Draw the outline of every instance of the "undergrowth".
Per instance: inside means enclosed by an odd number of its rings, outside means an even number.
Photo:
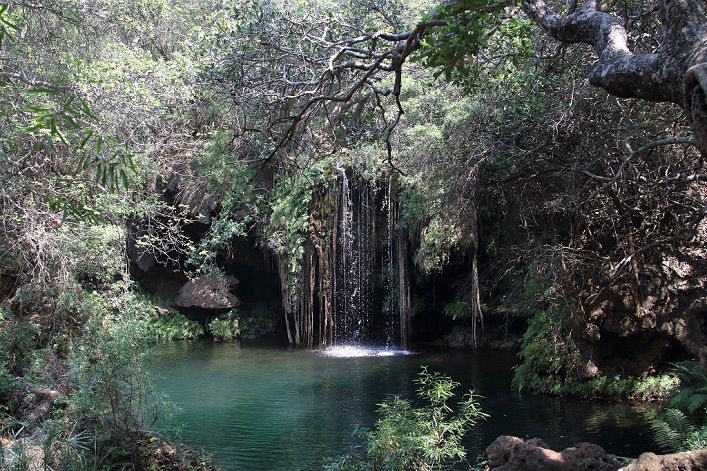
[[[574,396],[584,398],[604,397],[619,400],[653,401],[667,399],[678,384],[677,378],[670,373],[651,377],[641,377],[614,375],[600,373],[591,379],[581,380],[577,375],[581,359],[579,350],[572,339],[569,324],[571,314],[569,310],[557,308],[537,312],[530,320],[526,331],[522,338],[520,352],[521,364],[516,367],[512,384],[520,390],[563,396]]]

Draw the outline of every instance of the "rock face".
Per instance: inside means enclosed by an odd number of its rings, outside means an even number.
[[[238,285],[239,281],[233,276],[223,276],[203,275],[203,276],[190,280],[183,285],[172,302],[173,307],[182,310],[193,310],[220,311],[224,312],[239,306],[241,301],[234,295],[230,291]]]
[[[487,467],[489,471],[611,471],[615,471],[622,467],[625,463],[622,459],[607,453],[597,445],[582,442],[575,447],[568,448],[560,452],[553,451],[540,439],[532,439],[525,441],[517,437],[509,436],[500,436],[486,450]]]
[[[656,455],[653,453],[644,453],[636,460],[627,466],[621,469],[621,471],[652,471],[656,470],[667,471],[694,471],[707,470],[707,450],[701,450],[697,451],[685,452],[666,455]]]

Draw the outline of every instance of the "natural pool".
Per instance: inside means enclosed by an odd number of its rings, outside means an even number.
[[[202,342],[171,342],[157,345],[152,365],[158,389],[167,393],[180,410],[174,420],[182,425],[180,439],[211,452],[224,470],[268,471],[279,470],[319,470],[324,458],[342,454],[359,442],[354,433],[357,426],[371,428],[376,420],[376,405],[392,394],[413,398],[415,393],[414,379],[423,365],[449,375],[461,384],[459,395],[471,388],[485,397],[480,403],[491,417],[466,435],[465,442],[470,458],[481,453],[497,436],[505,434],[527,437],[540,437],[557,450],[583,441],[597,443],[612,453],[633,457],[654,448],[646,418],[640,406],[562,399],[517,393],[511,389],[512,366],[516,363],[516,355],[499,352],[474,352],[415,348],[411,355],[326,355],[321,352],[244,344],[239,345]]]

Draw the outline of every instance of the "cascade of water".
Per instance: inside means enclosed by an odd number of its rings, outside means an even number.
[[[374,214],[371,202],[371,189],[367,181],[361,179],[358,183],[356,230],[356,249],[353,255],[356,260],[356,275],[355,288],[358,309],[357,313],[358,329],[361,335],[360,340],[364,340],[368,336],[371,322],[371,298],[373,282],[371,275],[373,271],[374,259],[372,247],[373,239],[372,233],[373,229]]]
[[[338,238],[335,259],[336,273],[334,279],[334,316],[335,320],[334,339],[337,343],[351,342],[358,343],[364,341],[369,327],[368,314],[368,302],[369,278],[367,270],[370,247],[370,237],[368,237],[368,228],[370,224],[370,205],[368,201],[368,190],[365,183],[359,183],[356,193],[356,204],[354,204],[354,195],[351,190],[351,185],[342,161],[339,161],[335,168],[341,175],[342,180],[340,209],[338,225]]]
[[[386,212],[387,231],[386,235],[385,248],[382,267],[383,267],[382,279],[385,280],[385,291],[386,295],[385,304],[385,324],[386,348],[392,348],[395,344],[395,306],[393,294],[395,289],[394,276],[393,236],[395,223],[394,222],[392,191],[393,176],[391,174],[388,179],[388,183],[386,187],[384,199],[384,208]]]
[[[333,168],[340,177],[331,195],[336,203],[332,209],[330,245],[326,274],[320,259],[319,280],[319,292],[321,297],[323,287],[329,285],[330,305],[319,298],[321,345],[361,345],[372,338],[374,323],[385,331],[385,348],[407,347],[409,299],[407,264],[407,240],[398,220],[400,216],[394,189],[394,177],[390,176],[382,192],[382,200],[378,199],[379,193],[374,183],[355,173],[348,172],[344,162],[339,160]],[[376,234],[377,214],[385,216],[384,232],[379,240]],[[382,316],[372,317],[374,300],[379,300],[383,298]],[[383,274],[379,279],[373,276],[379,263]],[[314,296],[314,281],[310,281],[310,295]],[[377,257],[378,246],[382,249],[381,258]]]

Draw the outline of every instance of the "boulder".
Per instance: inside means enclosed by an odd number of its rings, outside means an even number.
[[[203,276],[190,280],[182,286],[172,302],[172,306],[178,309],[193,309],[213,311],[226,311],[234,308],[240,306],[240,300],[233,294],[229,291],[239,284],[238,280],[232,276],[203,275]]]
[[[607,453],[597,445],[586,443],[580,443],[575,447],[567,448],[560,452],[553,451],[540,439],[523,440],[517,437],[507,436],[501,436],[488,447],[485,454],[489,471],[594,471],[615,471],[625,464],[623,460],[613,455]]]
[[[707,450],[700,450],[664,455],[658,455],[649,452],[641,454],[638,459],[635,460],[626,467],[621,468],[621,471],[652,471],[656,470],[665,471],[690,471],[707,470]]]

